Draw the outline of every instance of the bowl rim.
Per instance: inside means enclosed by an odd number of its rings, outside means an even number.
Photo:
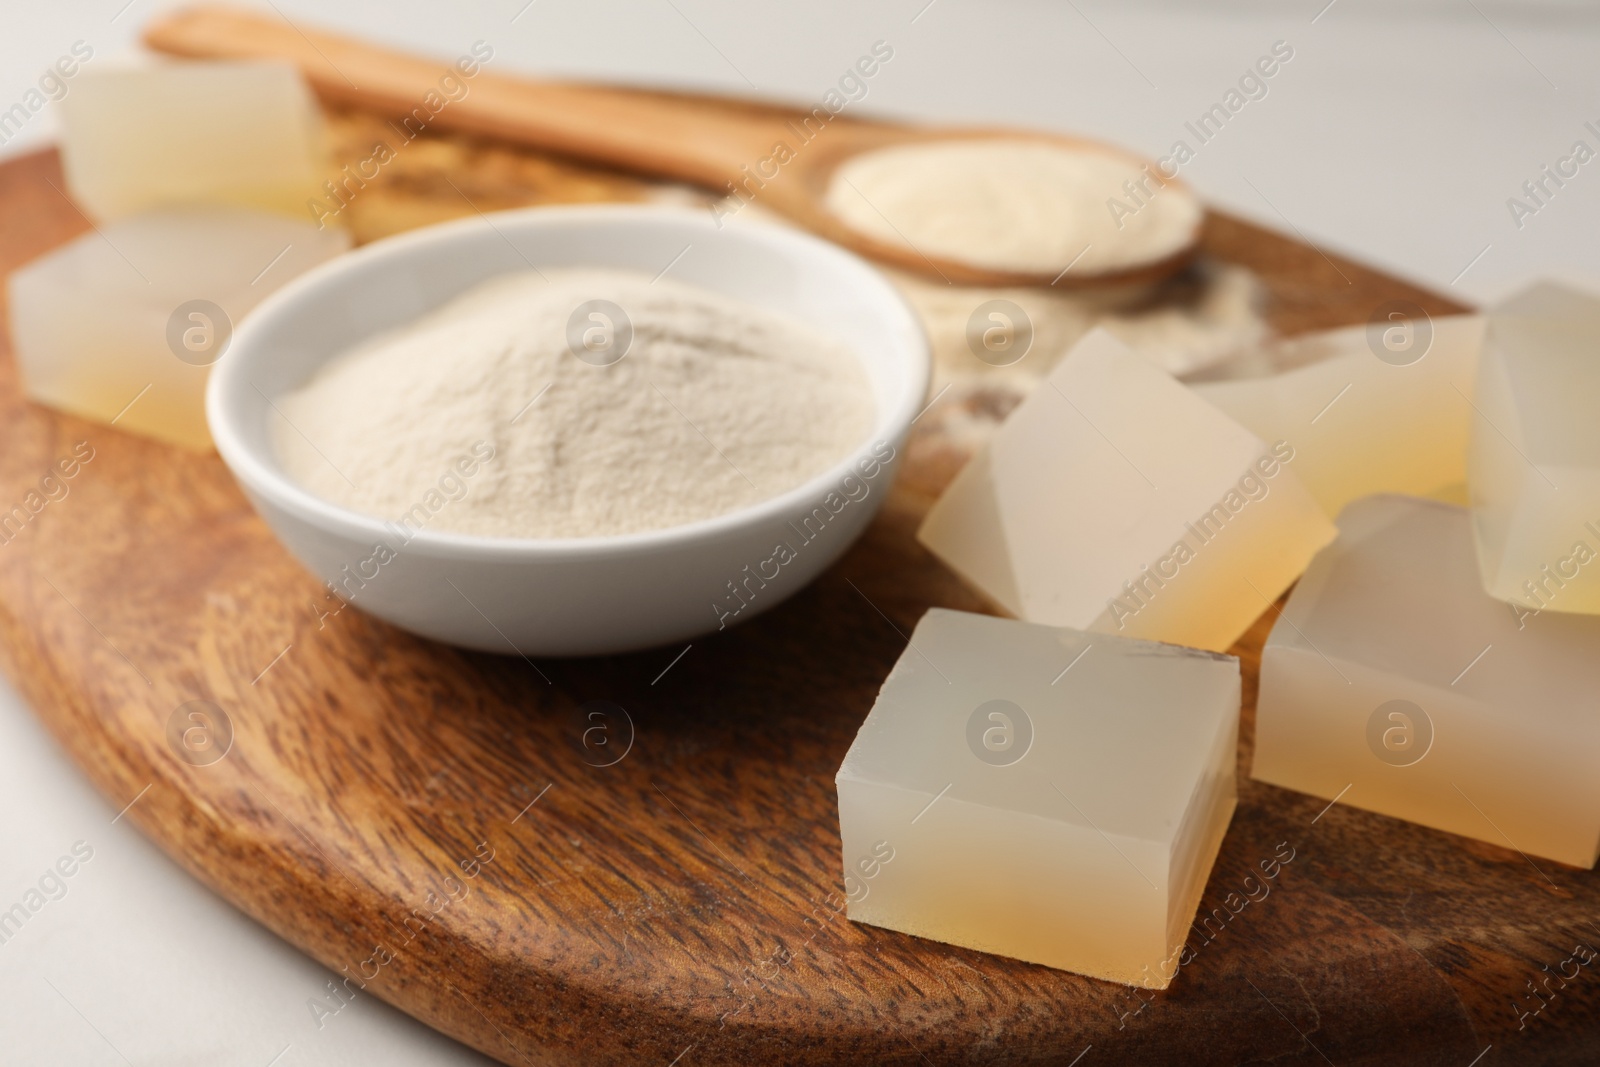
[[[543,205],[483,213],[390,236],[341,254],[295,278],[261,302],[235,328],[229,349],[213,367],[206,389],[206,419],[218,453],[243,488],[294,518],[353,540],[386,542],[394,533],[390,521],[318,497],[257,453],[234,422],[235,393],[242,392],[237,379],[246,373],[256,336],[278,318],[295,314],[308,295],[331,280],[379,260],[419,256],[438,246],[472,240],[509,241],[505,229],[626,225],[635,221],[684,226],[685,232],[723,229],[710,215],[674,204]],[[922,410],[932,375],[931,345],[921,321],[906,299],[881,271],[853,252],[796,228],[759,221],[741,220],[732,224],[780,255],[799,248],[829,260],[878,290],[878,303],[894,331],[906,333],[908,343],[899,358],[908,365],[905,385],[886,409],[879,411],[867,436],[831,466],[800,485],[736,510],[689,523],[626,534],[569,538],[503,537],[426,529],[411,531],[402,546],[405,551],[446,558],[569,559],[636,555],[700,545],[788,518],[800,507],[838,488],[848,476],[862,477],[857,464],[869,457],[888,467],[898,456],[882,457],[875,451],[880,444],[899,445]]]

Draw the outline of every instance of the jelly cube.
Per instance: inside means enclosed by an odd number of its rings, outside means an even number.
[[[1263,651],[1252,776],[1262,781],[1573,865],[1593,867],[1600,843],[1600,719],[1593,704],[1600,687],[1600,618],[1524,609],[1489,597],[1478,582],[1469,510],[1434,501],[1379,495],[1354,503],[1340,515],[1338,540],[1318,556],[1289,599]]]
[[[1297,454],[1288,441],[1268,445],[1100,328],[1072,349],[995,433],[987,447],[969,462],[930,511],[918,535],[925,545],[1004,611],[1026,620],[1225,651],[1269,606],[1336,531],[1291,469]]]
[[[102,221],[166,205],[188,203],[223,203],[274,211],[300,219],[312,218],[307,202],[318,194],[327,164],[319,110],[298,71],[291,64],[265,61],[233,62],[174,61],[134,67],[85,69],[61,103],[63,169],[71,194],[90,216]]]
[[[1164,989],[1178,968],[1180,950],[1236,803],[1236,741],[1241,689],[1238,660],[1226,655],[934,608],[921,619],[836,774],[849,917],[855,921],[1133,985]]]
[[[1600,613],[1600,412],[1600,296],[1552,283],[1540,283],[1491,310],[1476,396],[1478,415],[1473,424],[1469,480],[1478,563],[1483,586],[1491,595],[1540,611]]]
[[[1375,326],[1359,326],[1300,337],[1276,344],[1269,358],[1292,369],[1262,377],[1196,384],[1195,392],[1263,439],[1288,441],[1296,452],[1295,473],[1331,518],[1352,500],[1384,491],[1428,496],[1446,492],[1465,483],[1473,388],[1483,329],[1482,317],[1462,315]]]
[[[197,207],[150,212],[103,225],[13,272],[7,281],[13,345],[26,392],[33,400],[131,431],[194,448],[211,447],[204,412],[204,389],[211,363],[222,355],[240,318],[279,285],[349,247],[345,232],[257,211],[223,207]]]

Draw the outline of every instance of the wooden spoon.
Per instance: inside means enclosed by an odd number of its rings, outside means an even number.
[[[687,182],[775,210],[820,235],[890,265],[958,284],[1083,286],[1153,280],[1179,270],[1194,254],[1202,227],[1198,220],[1183,247],[1161,258],[1113,270],[1040,273],[991,269],[949,258],[926,255],[907,244],[882,240],[849,227],[826,206],[827,189],[836,166],[858,153],[911,142],[982,138],[1031,139],[1115,157],[1136,174],[1146,162],[1108,145],[1032,131],[916,127],[843,119],[821,107],[809,112],[704,97],[522,79],[478,69],[470,78],[441,61],[399,54],[358,41],[297,27],[282,19],[220,6],[198,6],[163,16],[145,29],[144,41],[155,50],[184,57],[225,59],[272,58],[294,62],[323,100],[386,115],[412,135],[425,127],[459,131],[526,145],[651,176]],[[1193,195],[1182,183],[1169,179],[1161,195]],[[772,162],[779,143],[793,150],[786,163]]]

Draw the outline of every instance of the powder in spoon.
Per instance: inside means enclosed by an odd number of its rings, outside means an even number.
[[[835,170],[827,194],[827,206],[842,221],[861,234],[923,254],[986,269],[1053,275],[1072,265],[1075,274],[1105,273],[1157,262],[1191,244],[1204,212],[1188,189],[1147,174],[1133,162],[1104,151],[1072,148],[1042,140],[981,138],[910,143],[872,151],[850,158]],[[1114,212],[1108,205],[1115,198],[1123,208]]]
[[[280,458],[290,476],[324,499],[388,520],[399,520],[425,502],[429,528],[489,536],[566,538],[637,533],[711,518],[783,493],[822,473],[867,439],[875,408],[863,366],[848,346],[778,314],[698,288],[612,270],[518,272],[493,279],[412,324],[369,341],[329,362],[302,387],[280,399],[275,436]],[[626,325],[603,307],[595,319],[579,306],[607,300],[625,312]],[[452,472],[459,457],[467,457],[470,478]],[[612,360],[631,324],[632,338],[621,358]]]

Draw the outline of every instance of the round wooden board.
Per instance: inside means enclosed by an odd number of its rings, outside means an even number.
[[[917,521],[950,471],[913,440],[902,480],[865,538],[811,589],[751,624],[678,648],[602,660],[537,662],[462,652],[407,636],[334,601],[280,549],[214,456],[187,454],[25,403],[9,353],[0,356],[0,506],[20,500],[57,459],[87,440],[95,458],[0,551],[0,653],[10,674],[98,789],[195,876],[343,978],[508,1064],[566,1064],[1329,1063],[1473,1064],[1569,1062],[1592,1056],[1600,1024],[1596,983],[1575,980],[1535,1016],[1528,986],[1598,932],[1600,885],[1592,875],[1303,796],[1241,779],[1241,800],[1201,906],[1218,908],[1260,861],[1294,850],[1270,894],[1190,943],[1196,956],[1166,993],[1147,993],[852,923],[844,917],[833,774],[913,623],[928,606],[980,607],[912,538]],[[1256,268],[1271,286],[1275,324],[1288,331],[1363,320],[1380,301],[1401,296],[1446,313],[1452,303],[1221,216],[1209,223],[1208,253]],[[8,270],[87,228],[65,197],[53,152],[0,167],[0,269]],[[235,733],[226,757],[201,767],[179,758],[167,735],[176,708],[199,699],[221,707]],[[1239,770],[1248,771],[1256,660],[1270,617],[1241,641],[1247,695]],[[606,750],[581,740],[596,722],[610,727]],[[597,700],[626,711],[588,720]]]

